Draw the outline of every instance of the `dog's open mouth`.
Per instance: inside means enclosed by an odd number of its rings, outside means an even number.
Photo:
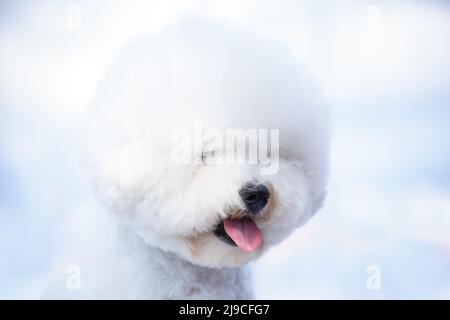
[[[213,233],[220,239],[226,243],[230,245],[236,246],[242,250],[246,252],[253,252],[259,249],[262,243],[262,237],[261,232],[251,217],[243,217],[239,218],[227,218],[219,223]]]

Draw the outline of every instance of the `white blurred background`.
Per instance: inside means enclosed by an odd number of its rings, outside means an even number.
[[[382,0],[364,1],[263,0],[153,1],[76,0],[68,1],[0,1],[0,298],[38,298],[48,271],[61,253],[68,250],[76,239],[82,237],[86,222],[84,217],[97,209],[79,165],[76,149],[77,127],[86,105],[104,68],[130,39],[144,32],[157,32],[181,15],[196,13],[222,19],[229,23],[244,24],[288,43],[297,55],[308,64],[322,84],[331,104],[333,127],[331,178],[328,199],[324,208],[310,223],[253,265],[257,298],[275,299],[324,298],[450,298],[450,4],[446,1]]]

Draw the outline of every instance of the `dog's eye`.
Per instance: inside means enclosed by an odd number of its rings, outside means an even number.
[[[207,160],[215,157],[216,153],[215,149],[210,151],[203,151],[201,154],[201,159],[202,163],[206,164],[206,162]]]

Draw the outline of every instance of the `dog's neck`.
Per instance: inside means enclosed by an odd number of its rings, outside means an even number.
[[[130,296],[138,295],[136,298],[187,299],[249,299],[253,297],[250,275],[250,271],[247,267],[237,268],[225,268],[217,269],[198,266],[184,260],[173,253],[164,251],[147,243],[132,230],[125,227],[120,227],[116,243],[119,247],[120,261],[124,267],[123,274],[127,274],[127,287],[131,292]]]

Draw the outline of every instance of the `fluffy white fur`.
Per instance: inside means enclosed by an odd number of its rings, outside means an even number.
[[[85,131],[87,151],[94,186],[100,200],[117,219],[118,230],[105,251],[96,255],[84,269],[81,289],[64,294],[59,291],[49,295],[91,298],[251,298],[252,292],[247,264],[287,237],[310,218],[321,206],[325,194],[328,156],[328,121],[320,91],[312,78],[286,47],[244,29],[225,26],[200,19],[192,19],[177,24],[158,34],[139,39],[127,47],[107,70],[90,104]],[[181,128],[189,129],[199,120],[205,128],[275,128],[280,130],[280,166],[278,174],[263,176],[258,165],[176,165],[171,161],[172,131]],[[247,253],[218,239],[212,232],[219,220],[227,216],[227,208],[242,208],[243,204],[237,191],[250,180],[270,186],[271,196],[267,214],[255,221],[263,235],[263,245],[259,251]],[[202,150],[195,150],[193,157],[200,157]]]

